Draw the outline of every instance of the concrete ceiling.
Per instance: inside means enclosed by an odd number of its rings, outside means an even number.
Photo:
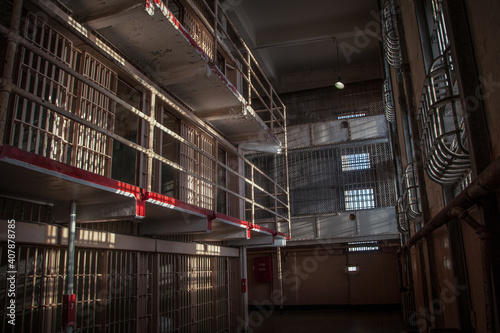
[[[338,41],[339,48],[340,70],[344,82],[354,82],[382,77],[379,9],[377,0],[311,0],[307,1],[285,0],[226,0],[224,6],[230,18],[270,79],[280,92],[332,85],[337,76],[337,63],[336,46],[333,38]]]

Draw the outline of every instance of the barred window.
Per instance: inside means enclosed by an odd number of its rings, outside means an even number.
[[[342,171],[351,171],[369,169],[370,167],[370,154],[368,153],[360,153],[358,154],[342,155],[341,159],[342,161]]]
[[[350,114],[338,116],[338,120],[354,118],[357,118],[366,116],[366,113],[357,113],[353,114]]]
[[[369,241],[365,242],[352,242],[348,243],[347,253],[348,252],[362,252],[377,251],[380,249],[378,245],[377,241]]]
[[[364,189],[345,190],[345,210],[355,210],[368,209],[375,208],[374,196],[374,192],[373,188],[368,188]]]

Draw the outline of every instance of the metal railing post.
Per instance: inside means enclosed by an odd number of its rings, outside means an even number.
[[[251,169],[251,221],[252,227],[254,226],[255,222],[255,192],[254,171],[254,167],[252,164]]]
[[[152,192],[153,174],[153,168],[154,144],[155,123],[156,115],[156,94],[153,92],[151,92],[149,127],[148,149],[147,160],[146,189],[148,192]]]
[[[217,52],[218,46],[218,37],[217,33],[218,27],[218,16],[219,6],[219,2],[220,1],[216,0],[214,2],[214,27],[213,25],[214,37],[213,35],[214,41],[213,60],[214,64],[217,64],[218,56]]]

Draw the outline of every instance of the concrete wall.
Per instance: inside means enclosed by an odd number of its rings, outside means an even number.
[[[299,218],[299,217],[292,218],[292,222],[293,238],[290,243],[291,245],[295,241],[336,238],[385,236],[388,238],[398,238],[398,233],[396,224],[395,209],[392,207],[385,208],[346,212],[340,212],[335,215],[329,215]]]
[[[350,305],[373,304],[395,304],[400,302],[396,265],[395,248],[387,248],[381,252],[367,253],[345,254],[342,249],[327,248],[319,245],[314,248],[290,249],[284,249],[282,259],[283,285],[283,298],[285,306],[306,305]],[[273,295],[279,291],[277,282],[256,282],[254,278],[253,266],[254,258],[261,256],[273,256],[273,264],[276,264],[276,256],[270,252],[248,253],[248,277],[249,305],[258,305],[269,301],[273,303],[277,300]],[[347,264],[358,265],[359,271],[355,273],[347,273]],[[277,281],[277,270],[274,277]]]
[[[425,311],[429,312],[431,302],[442,306],[436,318],[432,318],[429,324],[433,327],[460,328],[460,322],[458,297],[468,289],[472,324],[478,332],[486,332],[485,300],[484,296],[480,241],[474,231],[464,223],[460,223],[462,239],[450,238],[448,228],[444,226],[437,230],[425,241],[411,250],[411,254],[416,304],[417,320],[426,320],[421,316]],[[500,157],[500,114],[498,110],[500,103],[500,46],[497,33],[500,29],[500,21],[498,17],[500,10],[500,2],[485,0],[464,0],[467,12],[468,23],[470,30],[476,64],[472,62],[469,66],[477,68],[480,85],[474,96],[464,96],[466,100],[472,104],[481,101],[485,104],[487,128],[473,130],[487,131],[491,139],[491,158]],[[409,112],[414,112],[418,110],[425,73],[414,2],[401,1],[400,4],[411,84],[405,88],[410,89],[414,97],[410,102]],[[395,101],[403,101],[403,105],[396,103],[397,115],[398,140],[402,153],[403,168],[406,164],[404,129],[401,117],[405,107],[404,100],[412,94],[396,84],[396,71],[392,68],[391,73],[393,84]],[[425,176],[425,196],[429,209],[426,220],[432,218],[445,206],[442,187]],[[454,266],[452,249],[463,246],[465,270],[468,286],[456,284],[456,278],[460,268]],[[418,142],[419,138],[417,133],[413,133],[413,142]],[[472,216],[477,212],[471,211]]]
[[[384,115],[372,116],[325,122],[291,126],[287,127],[288,139],[288,147],[289,149],[310,147],[324,145],[347,142],[353,140],[367,140],[387,137],[387,123]]]
[[[499,110],[500,100],[500,43],[498,43],[498,31],[500,31],[500,21],[498,18],[500,11],[500,2],[487,0],[464,0],[468,14],[469,22],[477,64],[477,68],[482,85],[481,90],[473,97],[484,101],[486,110],[492,145],[492,154],[494,158],[500,156],[500,114]]]

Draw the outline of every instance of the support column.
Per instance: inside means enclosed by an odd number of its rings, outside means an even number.
[[[68,241],[67,264],[67,269],[66,267],[67,275],[67,282],[66,295],[74,295],[74,275],[75,241],[76,219],[76,202],[72,201],[71,204],[70,220],[68,228]],[[73,329],[71,326],[66,326],[66,333],[72,333]],[[69,308],[67,311],[71,311]]]
[[[154,139],[155,129],[156,109],[156,94],[153,92],[151,92],[150,110],[149,119],[149,126],[148,149],[147,160],[146,183],[146,190],[151,193],[153,185],[152,183],[153,181],[153,167],[154,159],[153,161],[155,138]]]
[[[243,329],[240,333],[246,333],[248,330],[248,302],[247,281],[247,255],[246,246],[242,246],[240,254],[241,270],[242,288],[244,283],[245,287],[245,290],[242,289],[242,307],[243,321],[244,325]]]
[[[280,314],[283,315],[284,306],[283,293],[282,269],[282,263],[281,258],[282,254],[281,247],[277,247],[277,270],[279,289],[279,302]],[[275,296],[273,291],[273,297]]]

